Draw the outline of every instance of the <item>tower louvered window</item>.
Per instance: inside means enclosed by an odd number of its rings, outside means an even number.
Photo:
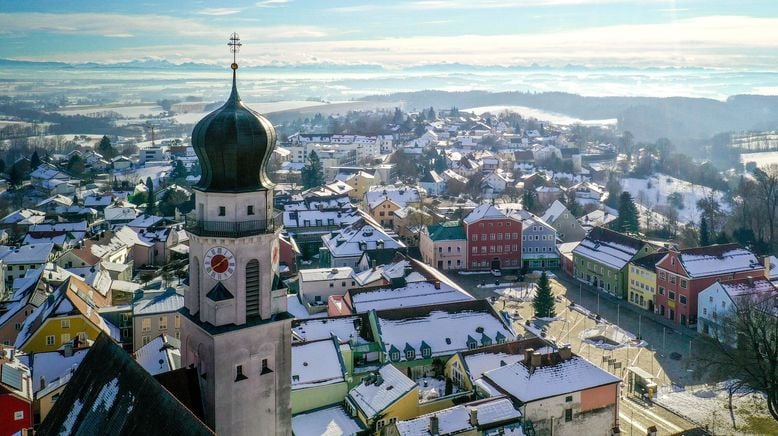
[[[260,296],[260,288],[259,283],[260,279],[259,275],[259,262],[256,260],[252,260],[247,263],[246,270],[246,317],[259,316]]]

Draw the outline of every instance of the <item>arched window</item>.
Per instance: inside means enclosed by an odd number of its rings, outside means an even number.
[[[247,318],[259,315],[260,299],[260,283],[259,262],[255,259],[248,262],[246,266],[246,316]]]

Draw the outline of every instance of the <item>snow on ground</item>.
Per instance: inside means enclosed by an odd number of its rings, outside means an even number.
[[[772,164],[778,164],[778,152],[772,151],[774,152],[767,152],[747,153],[741,154],[740,159],[741,163],[756,162],[757,167],[764,168]]]
[[[55,112],[66,115],[88,115],[109,112],[114,112],[125,118],[137,118],[141,115],[158,114],[165,111],[162,107],[156,104],[146,105],[112,105],[100,105],[78,106],[65,107]]]
[[[617,119],[584,120],[563,114],[541,110],[524,106],[506,105],[498,105],[496,106],[486,106],[464,109],[462,111],[475,113],[480,115],[486,112],[497,114],[505,111],[509,111],[517,113],[526,118],[535,118],[539,120],[553,123],[559,125],[568,125],[579,124],[595,126],[607,126],[617,124]]]
[[[420,395],[420,402],[432,401],[441,397],[445,396],[445,387],[446,383],[445,379],[439,379],[432,377],[422,377],[415,380],[418,383]],[[454,384],[452,384],[452,394],[458,393],[459,391],[458,387]]]
[[[668,409],[702,426],[716,427],[716,434],[743,434],[732,429],[732,419],[727,408],[728,402],[727,381],[713,385],[682,388],[677,386],[670,386],[660,389],[655,402]],[[746,423],[744,417],[740,416],[741,411],[751,414],[756,414],[757,409],[766,408],[764,396],[758,393],[743,393],[733,396],[733,405],[735,409],[736,423],[741,430]]]
[[[494,290],[494,292],[512,301],[530,301],[534,298],[536,286],[532,283],[531,285],[519,287],[511,287],[500,289]]]
[[[626,178],[622,179],[621,184],[624,191],[629,191],[636,203],[652,208],[658,205],[667,206],[667,196],[675,192],[682,193],[684,208],[678,211],[680,222],[685,224],[698,221],[700,213],[697,207],[697,202],[711,195],[718,201],[723,212],[730,212],[730,206],[724,197],[724,193],[699,185],[694,185],[689,182],[661,174],[657,174],[646,179]],[[648,187],[650,181],[651,188]]]

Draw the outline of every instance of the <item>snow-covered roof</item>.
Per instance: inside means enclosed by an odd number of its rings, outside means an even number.
[[[468,342],[472,339],[476,341],[476,346],[490,345],[497,342],[498,335],[506,341],[515,340],[516,334],[493,310],[486,300],[473,300],[427,306],[387,310],[376,312],[377,322],[383,344],[387,352],[392,347],[403,351],[408,345],[415,350],[417,357],[421,357],[422,341],[431,348],[431,356],[443,356],[469,349]],[[400,352],[401,361],[406,359],[405,352]]]
[[[11,265],[43,264],[47,262],[54,248],[54,243],[42,243],[38,244],[26,245],[18,247],[0,246],[0,258],[5,263]]]
[[[713,275],[718,275],[733,272],[754,271],[755,274],[763,274],[764,266],[754,253],[736,244],[726,244],[703,247],[682,250],[679,255],[679,260],[683,267],[691,278],[703,277]]]
[[[293,344],[291,352],[292,359],[291,380],[292,390],[344,382],[344,370],[336,344],[331,338],[318,341]]]
[[[573,254],[582,256],[600,263],[615,269],[622,269],[640,250],[645,243],[637,239],[599,227],[595,227],[580,243],[573,251]]]
[[[353,338],[358,341],[360,340],[359,330],[362,320],[360,316],[347,316],[343,317],[308,319],[296,322],[292,330],[295,336],[301,340],[307,342],[316,341],[329,338],[334,335],[342,342],[348,341]]]
[[[365,195],[366,201],[370,209],[373,209],[384,201],[389,200],[401,207],[405,207],[409,203],[414,203],[419,201],[420,197],[418,189],[414,187],[406,186],[401,186],[388,185],[386,186],[371,186],[369,190]]]
[[[184,297],[174,288],[168,288],[162,292],[146,292],[145,295],[133,303],[133,316],[156,314],[159,313],[170,313],[175,312],[182,308],[184,304]]]
[[[329,233],[321,236],[324,244],[330,252],[333,257],[358,257],[362,255],[364,251],[380,249],[378,245],[383,245],[383,249],[397,249],[406,247],[401,241],[396,240],[390,235],[378,224],[373,219],[363,215],[363,218],[337,232]]]
[[[354,271],[351,267],[340,267],[336,268],[325,268],[309,269],[299,270],[300,282],[315,282],[320,281],[341,280],[346,279],[351,277]]]
[[[12,212],[4,217],[0,223],[5,224],[15,224],[26,225],[37,224],[43,222],[45,218],[45,213],[41,211],[30,209],[19,209],[19,210]]]
[[[528,402],[584,390],[601,386],[621,382],[620,378],[596,366],[579,356],[574,356],[567,360],[556,363],[537,367],[531,371],[523,362],[519,362],[494,369],[483,374],[484,380],[522,402]]]
[[[463,221],[465,224],[470,224],[482,219],[487,219],[492,218],[497,219],[504,218],[508,218],[508,213],[504,210],[499,208],[492,204],[482,204],[475,208]]]
[[[144,214],[137,217],[125,225],[129,227],[138,228],[147,228],[155,225],[159,223],[165,219],[163,217],[152,215]]]
[[[778,291],[773,283],[764,279],[750,280],[745,279],[726,282],[719,282],[730,297],[736,297],[755,294],[760,295],[767,295],[776,293]]]
[[[417,387],[416,382],[410,379],[402,372],[390,364],[386,364],[377,371],[381,378],[380,382],[376,383],[375,378],[367,377],[358,385],[349,391],[348,397],[360,408],[369,419],[379,414],[396,401]],[[372,384],[369,380],[373,380]]]
[[[168,372],[180,368],[181,364],[180,342],[178,339],[163,334],[155,338],[134,352],[134,356],[137,362],[152,375]]]
[[[342,406],[338,405],[328,408],[315,410],[295,415],[291,418],[292,431],[295,435],[350,436],[363,432],[363,429],[357,421],[349,416],[345,411]]]
[[[518,421],[521,416],[520,412],[515,409],[510,399],[504,397],[490,398],[472,403],[459,405],[420,416],[410,420],[398,421],[396,425],[398,433],[403,436],[430,435],[430,417],[434,416],[438,417],[438,431],[436,435],[445,435],[456,434],[476,430],[480,427],[486,427],[490,425],[514,420]],[[476,410],[476,426],[470,420],[472,410]]]
[[[483,373],[503,366],[503,362],[506,364],[512,364],[523,360],[525,354],[512,354],[504,352],[486,352],[463,356],[470,376],[471,380],[479,379]]]
[[[542,217],[543,220],[550,223],[554,222],[557,219],[567,210],[566,206],[559,201],[560,200],[555,200],[549,208],[547,209]]]
[[[384,288],[367,290],[362,292],[351,292],[351,299],[353,307],[357,313],[368,312],[372,310],[383,310],[404,307],[422,306],[459,301],[473,300],[472,296],[461,290],[450,286],[442,282],[437,290],[434,283],[424,281],[420,282],[410,283],[403,287],[394,289],[388,287]]]
[[[29,367],[29,361],[32,360],[33,364],[32,368],[33,392],[38,392],[43,388],[41,385],[41,378],[43,378],[47,386],[59,379],[72,374],[79,365],[89,350],[87,347],[82,349],[74,350],[70,356],[66,356],[64,351],[56,351],[35,353],[34,359],[29,359],[29,356],[20,356],[20,359],[26,360]]]

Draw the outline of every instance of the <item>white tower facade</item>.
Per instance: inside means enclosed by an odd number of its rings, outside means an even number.
[[[219,435],[291,435],[291,315],[287,314],[286,293],[278,278],[280,222],[277,227],[273,218],[273,185],[265,175],[265,166],[275,144],[275,131],[268,120],[243,105],[238,95],[233,64],[233,88],[229,99],[223,106],[200,121],[193,131],[192,142],[204,173],[195,190],[196,218],[188,222],[190,253],[189,287],[182,312],[181,340],[183,365],[197,367],[207,422]]]

